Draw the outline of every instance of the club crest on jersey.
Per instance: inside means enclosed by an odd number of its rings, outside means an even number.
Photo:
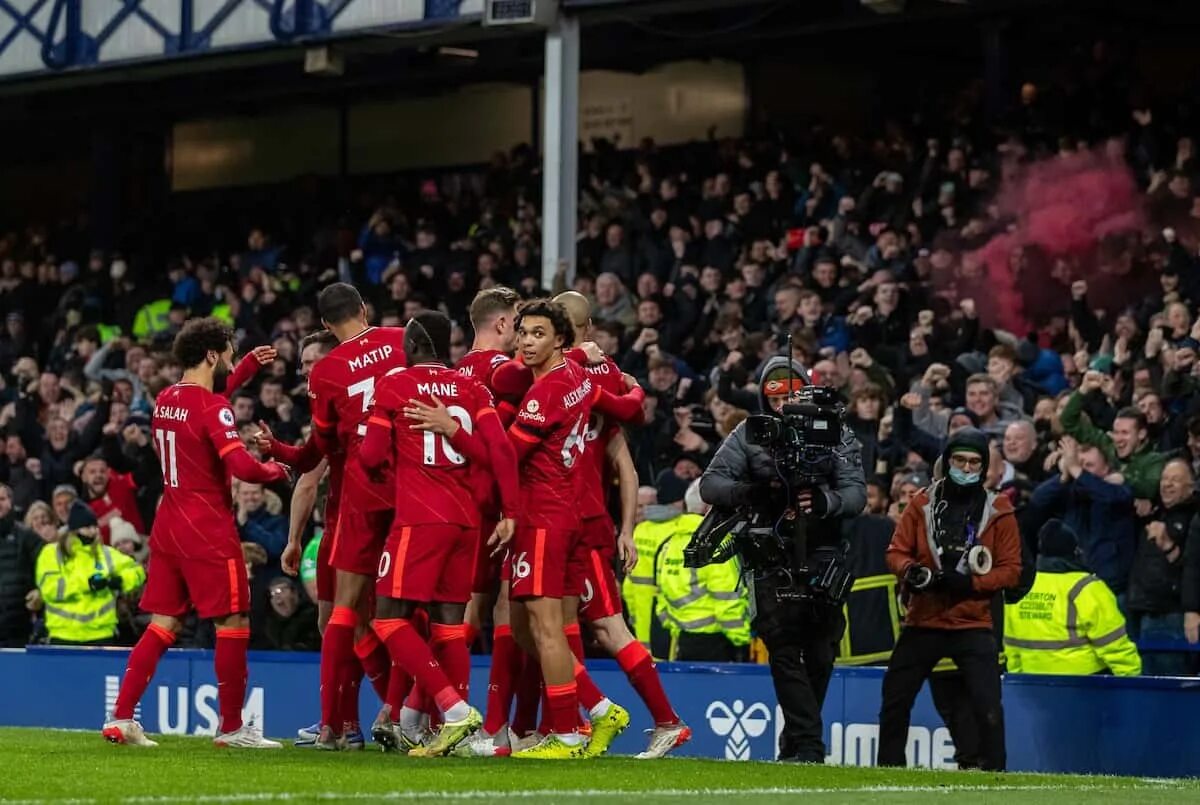
[[[526,407],[526,411],[531,414],[535,414],[539,412],[540,406],[539,400],[532,399],[527,402]]]
[[[219,412],[218,417],[220,422],[226,427],[233,427],[235,423],[234,414],[230,408],[222,408]]]

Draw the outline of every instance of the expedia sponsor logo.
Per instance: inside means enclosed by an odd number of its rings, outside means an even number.
[[[540,405],[539,401],[535,399],[530,399],[526,404],[519,416],[522,420],[526,420],[539,423],[545,423],[545,416],[540,413]]]

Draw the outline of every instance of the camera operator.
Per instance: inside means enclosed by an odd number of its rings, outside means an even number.
[[[784,718],[779,747],[780,760],[823,763],[826,754],[822,732],[821,709],[845,625],[840,604],[816,599],[795,600],[779,592],[793,586],[793,573],[817,555],[843,557],[840,519],[858,516],[867,503],[860,445],[845,425],[831,448],[834,467],[827,482],[792,491],[795,497],[789,501],[782,472],[769,448],[752,443],[744,421],[725,439],[701,480],[700,493],[705,502],[724,509],[744,507],[785,528],[800,515],[806,532],[806,557],[782,556],[779,568],[756,568],[754,593],[757,612],[752,626],[767,646],[774,685]],[[781,356],[766,361],[759,384],[762,410],[781,420],[785,403],[798,401],[800,389],[812,382],[799,364]],[[843,596],[852,578],[845,574]]]
[[[1022,568],[1020,534],[1009,498],[984,489],[991,455],[987,436],[976,428],[964,428],[950,437],[942,457],[947,476],[914,496],[898,523],[886,555],[888,566],[902,582],[907,601],[905,624],[891,656],[883,682],[877,766],[904,766],[912,705],[922,685],[942,658],[950,657],[960,669],[979,732],[979,767],[985,770],[1004,770],[1006,761],[998,652],[991,611],[996,592],[1017,586]]]

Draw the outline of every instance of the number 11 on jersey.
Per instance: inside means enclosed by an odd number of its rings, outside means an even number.
[[[154,434],[158,449],[165,484],[171,487],[179,487],[176,454],[176,435],[174,431],[155,429]]]

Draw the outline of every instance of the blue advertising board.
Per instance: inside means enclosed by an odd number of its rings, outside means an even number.
[[[1049,677],[1009,675],[1003,684],[1010,770],[1165,776],[1200,776],[1200,679],[1169,678]],[[694,730],[694,738],[679,754],[733,760],[774,759],[782,720],[766,666],[661,663],[664,685],[676,709]],[[84,649],[37,647],[24,650],[0,650],[0,725],[97,729],[114,704],[128,653],[126,649]],[[150,733],[211,735],[217,727],[217,690],[210,651],[172,650],[164,658],[140,708],[139,717]],[[318,654],[251,652],[246,712],[272,736],[288,736],[317,719]],[[838,668],[833,675],[824,710],[828,764],[873,766],[877,742],[882,668]],[[908,743],[910,765],[954,769],[954,744],[924,690],[914,708]],[[643,750],[650,719],[615,662],[602,660],[588,663],[596,682],[612,699],[629,705],[634,724],[615,744],[612,752],[629,755]],[[471,682],[472,698],[480,708],[487,688],[488,658],[475,657]],[[363,687],[363,717],[372,718],[379,705],[368,685]]]

